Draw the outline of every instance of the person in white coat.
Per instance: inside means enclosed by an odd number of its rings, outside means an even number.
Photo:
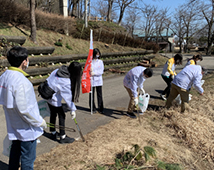
[[[90,109],[94,108],[92,109],[93,113],[96,113],[97,111],[103,114],[104,114],[103,99],[102,92],[103,80],[102,75],[104,72],[104,65],[102,60],[100,60],[101,54],[100,50],[97,48],[96,47],[93,51],[93,57],[92,61],[90,75],[91,73],[91,84],[93,89],[92,102],[91,101],[91,93],[89,93],[89,105]],[[95,90],[96,88],[97,96],[97,101],[98,103],[97,108],[94,101],[94,96]],[[91,107],[91,102],[92,104],[92,108]]]
[[[153,73],[152,69],[151,68],[147,68],[140,66],[138,66],[133,68],[126,74],[125,78],[124,76],[123,84],[129,95],[130,99],[128,107],[127,115],[132,118],[136,118],[136,116],[133,112],[135,108],[138,104],[138,89],[144,91],[143,88],[143,84],[146,79],[152,77]]]
[[[51,99],[47,100],[50,110],[51,114],[50,115],[50,123],[54,125],[56,124],[56,118],[58,113],[60,131],[59,135],[60,137],[60,143],[71,143],[75,140],[74,139],[69,137],[65,134],[65,118],[66,116],[64,110],[63,110],[61,102],[63,98],[71,112],[71,113],[73,120],[76,116],[75,110],[76,111],[77,110],[75,105],[74,102],[78,102],[79,100],[80,88],[80,81],[82,73],[82,67],[80,63],[78,62],[72,62],[68,67],[64,65],[60,67],[60,68],[53,71],[47,79],[47,83],[50,88],[55,92],[52,97]],[[56,140],[57,138],[58,133],[57,133],[55,128],[50,126],[50,130],[52,135],[51,139]]]
[[[178,94],[180,94],[181,100],[181,112],[182,114],[185,110],[185,103],[188,103],[189,101],[189,92],[192,85],[194,85],[195,88],[202,96],[204,91],[201,84],[201,82],[202,76],[204,72],[204,69],[199,65],[189,65],[185,67],[176,75],[176,76],[172,82],[170,93],[168,98],[166,102],[166,108],[170,108],[174,99],[176,98]]]
[[[9,170],[18,170],[21,162],[21,170],[33,170],[34,162],[36,158],[36,152],[37,138],[43,134],[43,128],[47,127],[45,120],[40,116],[39,110],[32,83],[26,78],[28,74],[23,71],[28,67],[29,63],[28,56],[28,52],[24,47],[15,46],[8,51],[7,55],[7,59],[11,66],[0,76],[0,104],[3,105],[7,126],[7,133],[9,138],[12,142],[9,159]]]

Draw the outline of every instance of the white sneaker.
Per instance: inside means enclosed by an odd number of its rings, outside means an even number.
[[[166,96],[161,94],[160,96],[163,100],[167,100],[167,98],[165,97]]]
[[[139,112],[139,115],[143,115],[145,113],[143,112]]]

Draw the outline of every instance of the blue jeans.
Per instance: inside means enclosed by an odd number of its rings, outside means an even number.
[[[36,158],[36,148],[37,142],[36,140],[32,141],[23,141],[15,140],[11,142],[13,143],[12,144],[10,153],[9,164],[9,170],[18,170],[20,165],[19,162],[21,162],[21,170],[33,170],[34,164],[34,162]]]

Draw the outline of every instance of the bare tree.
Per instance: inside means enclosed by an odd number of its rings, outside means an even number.
[[[112,18],[112,11],[114,0],[108,0],[108,6],[107,17],[107,21],[110,22],[111,22]]]
[[[162,42],[167,42],[169,45],[169,50],[171,53],[172,49],[172,42],[169,41],[169,37],[172,31],[171,27],[172,21],[171,23],[171,19],[168,14],[169,8],[164,8],[166,9],[162,9],[159,11],[157,11],[155,26],[156,37],[156,41],[158,44],[159,40]],[[164,37],[163,35],[163,31],[165,35]]]
[[[213,29],[214,15],[214,0],[211,1],[212,5],[208,4],[204,4],[204,2],[202,2],[202,12],[204,17],[207,22],[208,26],[208,30],[207,45],[207,50],[206,54],[209,55],[211,54],[212,44],[214,40],[214,33],[212,27]]]
[[[144,40],[147,41],[149,40],[149,36],[150,37],[154,34],[155,30],[154,31],[156,21],[157,19],[157,7],[156,7],[153,5],[147,5],[145,4],[144,8],[142,9],[142,13],[143,17],[142,15],[143,21],[144,21],[142,26],[141,26],[143,31],[145,35],[144,36]]]
[[[103,17],[106,18],[107,13],[108,9],[108,5],[106,1],[100,0],[98,0],[92,7],[93,11],[92,15],[95,16]]]
[[[36,43],[37,43],[36,38],[36,27],[35,12],[35,0],[30,0],[30,11],[31,25],[31,33],[30,37],[33,42]]]
[[[185,35],[186,43],[184,45],[184,52],[187,52],[187,49],[189,45],[189,41],[193,35],[197,32],[199,28],[198,29],[200,18],[199,19],[200,8],[198,7],[198,3],[194,2],[193,2],[190,4],[188,3],[181,6],[180,8],[182,9],[183,13],[182,17],[184,25],[184,28],[186,32]]]
[[[72,5],[72,9],[70,15],[71,16],[77,17],[78,15],[78,8],[79,0],[69,0],[69,7],[70,9]]]
[[[136,4],[138,3],[134,4],[134,6],[130,8],[128,8],[126,17],[125,18],[124,26],[132,37],[134,37],[134,34],[133,34],[136,27],[136,25],[139,21],[140,23],[140,11],[138,9],[138,4]]]
[[[184,38],[184,37],[186,33],[185,26],[183,20],[183,10],[179,8],[180,9],[176,9],[176,13],[174,14],[173,29],[175,32],[175,33],[179,38],[179,45],[180,51],[179,51],[181,54],[182,50],[182,45]]]
[[[135,1],[136,0],[116,0],[117,4],[118,3],[120,10],[119,18],[118,20],[118,24],[120,27],[124,14],[125,10],[129,5]]]

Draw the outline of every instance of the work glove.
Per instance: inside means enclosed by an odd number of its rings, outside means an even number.
[[[43,121],[41,125],[39,126],[42,127],[44,129],[48,128],[47,127],[46,121],[43,119]]]
[[[174,75],[170,75],[171,79],[173,80],[175,76]]]
[[[136,107],[138,104],[138,99],[137,97],[134,99],[134,103]]]
[[[76,117],[76,112],[75,111],[71,111],[70,113],[72,117],[72,119],[75,119]]]

